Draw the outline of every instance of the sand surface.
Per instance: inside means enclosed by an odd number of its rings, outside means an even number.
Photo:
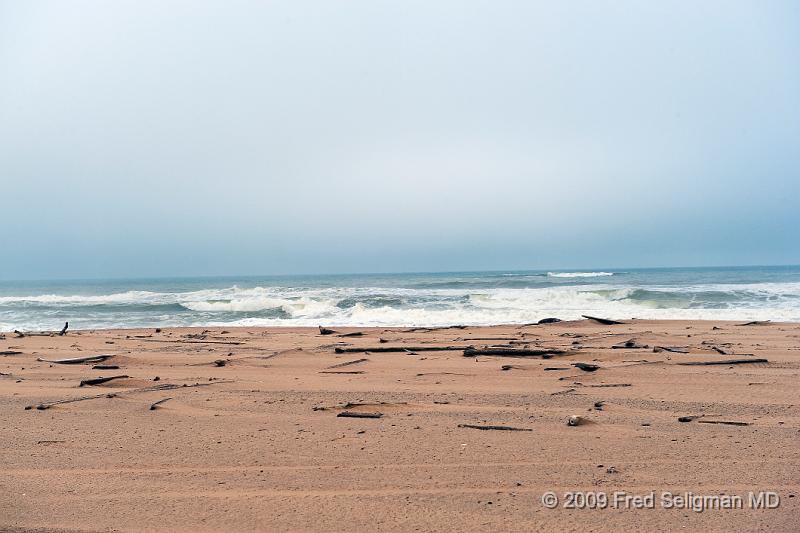
[[[3,337],[0,357],[0,531],[270,531],[487,530],[797,531],[800,517],[800,324],[737,325],[729,322],[632,321],[618,326],[581,321],[535,326],[503,326],[409,331],[405,328],[342,329],[328,336],[308,328],[166,329],[69,332],[66,336]],[[335,353],[335,348],[470,346],[562,349],[568,353],[551,357],[464,356],[462,351]],[[655,492],[655,508],[564,509],[564,492],[604,493],[610,500],[615,490],[638,496]],[[665,509],[660,506],[663,492],[743,496],[745,509]],[[749,491],[776,491],[781,503],[776,509],[749,509]],[[120,369],[93,369],[93,363],[68,365],[38,361],[112,354],[104,363]],[[689,366],[678,363],[763,358],[769,363]],[[547,509],[540,500],[545,491],[555,491],[562,501],[556,509]],[[83,379],[127,375],[100,385],[78,387]],[[339,417],[342,411],[383,414],[381,418]],[[464,426],[505,426],[532,431],[482,430]],[[653,346],[682,347],[689,353],[654,351]],[[575,368],[576,362],[600,365],[593,373]],[[585,423],[571,428],[565,421],[575,414]],[[631,338],[641,347],[613,349]],[[93,399],[49,405],[53,402],[89,396]],[[748,425],[709,424],[705,421],[743,422]],[[689,422],[678,422],[680,416],[701,416]],[[363,330],[361,338],[339,335]],[[152,411],[151,403],[171,398]]]

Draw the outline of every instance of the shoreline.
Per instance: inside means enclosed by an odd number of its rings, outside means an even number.
[[[735,321],[629,321],[615,326],[582,320],[534,326],[513,325],[454,328],[339,328],[328,336],[311,327],[209,327],[71,331],[63,336],[6,337],[0,341],[0,405],[5,429],[0,436],[5,461],[0,486],[0,529],[161,531],[278,530],[495,530],[704,529],[711,531],[764,528],[790,532],[800,519],[797,379],[800,374],[800,323],[737,326]],[[674,494],[747,496],[748,491],[775,491],[781,503],[774,509],[663,509],[657,504],[664,491]],[[547,491],[637,495],[656,493],[655,508],[549,509],[540,500]],[[83,364],[60,364],[58,360],[101,355],[112,357]],[[464,357],[467,345],[504,353]],[[510,356],[503,350],[545,350],[545,355]],[[82,380],[115,379],[79,386]]]
[[[319,327],[336,328],[343,330],[361,330],[365,331],[411,329],[416,328],[434,330],[442,330],[468,328],[515,328],[540,326],[577,324],[592,321],[587,319],[574,320],[568,319],[559,319],[554,323],[541,323],[536,322],[518,323],[429,325],[420,324],[396,325],[340,325],[320,324],[316,326],[308,325],[286,325],[252,326],[214,324],[183,326],[158,325],[130,327],[68,329],[68,334],[81,334],[127,332],[138,332],[154,330],[187,331],[201,330],[256,331],[282,330],[317,331]],[[705,324],[744,327],[752,325],[791,326],[800,326],[800,321],[743,320],[685,319],[679,318],[669,319],[627,318],[601,317],[620,322],[623,325],[634,325],[644,323],[682,324],[687,323],[700,325]],[[0,335],[14,335],[18,332],[35,336],[59,336],[58,330],[33,330],[29,331],[16,329],[0,331]]]

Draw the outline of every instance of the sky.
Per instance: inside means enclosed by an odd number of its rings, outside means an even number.
[[[0,0],[0,279],[70,278],[675,266],[800,264],[800,3],[793,1],[435,1],[78,1]]]

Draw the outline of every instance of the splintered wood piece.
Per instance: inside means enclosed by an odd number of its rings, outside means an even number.
[[[173,398],[169,397],[157,401],[150,405],[149,410],[154,410],[158,409],[159,406],[171,399]]]
[[[400,353],[409,352],[432,351],[458,351],[472,348],[468,346],[383,346],[376,347],[335,347],[335,353],[363,353],[367,352],[384,353]]]
[[[751,364],[756,363],[768,363],[768,360],[763,358],[751,358],[747,359],[732,359],[711,361],[689,362],[685,362],[677,363],[678,365],[687,366],[723,365]]]
[[[91,356],[53,360],[38,358],[37,361],[50,363],[57,364],[74,364],[93,363],[97,363],[102,362],[114,356],[112,355],[94,355],[96,356]]]
[[[622,322],[610,319],[595,317],[587,315],[582,315],[582,317],[605,325],[614,325],[625,324]]]
[[[369,361],[369,359],[365,358],[361,358],[359,359],[345,362],[337,364],[332,365],[325,368],[332,369],[339,368],[348,366],[365,362]]]
[[[494,425],[483,425],[463,424],[459,424],[458,427],[465,428],[475,429],[480,430],[486,430],[509,431],[533,431],[532,429],[524,428],[520,428],[508,426]]]
[[[79,387],[100,385],[109,382],[113,380],[126,378],[130,377],[127,375],[119,375],[115,376],[103,377],[97,378],[81,380]]]
[[[343,411],[339,413],[338,412],[337,417],[356,418],[366,418],[375,419],[380,418],[384,415],[381,413],[365,413],[349,411]]]
[[[216,381],[204,383],[186,384],[179,385],[166,383],[153,386],[124,391],[124,393],[106,393],[89,396],[59,400],[52,402],[26,406],[24,410],[29,410],[35,408],[38,410],[45,410],[57,405],[101,398],[113,398],[124,394],[128,394],[149,392],[170,390],[217,385],[235,382],[229,379],[224,381]]]
[[[708,420],[698,420],[698,423],[709,424],[720,424],[725,425],[744,426],[748,426],[751,424],[747,422],[734,421],[730,421]]]
[[[658,346],[654,346],[653,352],[657,352],[664,351],[675,353],[680,353],[684,354],[689,353],[689,349],[684,347],[676,347]]]
[[[504,348],[478,348],[465,348],[463,354],[465,357],[486,356],[509,357],[529,357],[540,356],[544,358],[548,358],[557,355],[564,355],[570,353],[564,350],[554,348],[532,349]]]

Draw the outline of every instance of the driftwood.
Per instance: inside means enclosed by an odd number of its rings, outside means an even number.
[[[698,420],[698,423],[711,424],[721,424],[725,425],[744,426],[748,426],[751,424],[746,422],[732,421],[728,421],[706,420]]]
[[[721,365],[751,364],[754,363],[768,363],[768,360],[763,358],[751,358],[747,359],[734,359],[710,361],[692,362],[685,362],[677,363],[678,365],[689,366]]]
[[[83,380],[80,382],[79,387],[99,385],[116,379],[128,378],[130,376],[124,375],[119,375],[115,376],[103,377]]]
[[[336,333],[336,331],[331,329],[322,327],[323,326],[318,326],[320,335],[330,335]]]
[[[472,347],[464,346],[412,346],[408,347],[400,346],[381,346],[377,347],[335,347],[335,353],[363,353],[367,352],[386,353],[401,353],[408,352],[431,351],[457,351],[464,350]]]
[[[589,387],[602,388],[611,387],[609,388],[618,387],[628,387],[632,386],[632,384],[626,383],[619,383],[617,384],[590,384]]]
[[[554,348],[532,349],[502,348],[484,348],[478,349],[470,347],[464,349],[464,357],[485,356],[514,357],[521,357],[540,356],[544,358],[548,358],[557,355],[564,355],[570,353],[564,350]]]
[[[468,338],[458,338],[454,340],[461,341],[508,341],[515,342],[513,341],[520,342],[529,343],[529,341],[522,341],[514,337],[472,337]]]
[[[450,372],[428,372],[426,373],[417,373],[416,375],[417,377],[437,375],[443,375],[464,376],[473,376],[476,374],[469,374]]]
[[[99,364],[101,365],[95,365],[91,368],[93,369],[100,370],[109,370],[117,369],[121,368],[117,365],[105,365]]]
[[[0,356],[19,355],[23,353],[24,352],[12,350],[6,350],[4,351],[0,351]]]
[[[173,398],[169,397],[157,401],[150,405],[149,410],[156,410],[159,406],[167,401],[172,399]]]
[[[330,369],[339,368],[347,366],[361,363],[369,361],[369,359],[365,358],[359,358],[361,359],[354,360],[332,365],[325,368]]]
[[[577,363],[573,363],[573,366],[583,371],[589,372],[593,372],[599,369],[600,368],[598,365],[586,363],[579,362]]]
[[[57,405],[102,398],[113,398],[118,395],[115,393],[104,393],[100,394],[94,395],[55,401],[53,402],[39,404],[34,407],[38,410],[45,410]],[[25,407],[25,410],[29,410],[34,408],[33,404]]]
[[[586,315],[582,315],[582,317],[605,325],[615,325],[624,324],[624,322],[609,319],[590,316]]]
[[[542,370],[547,371],[552,371],[569,370],[569,367],[546,367]]]
[[[511,431],[533,431],[532,429],[524,428],[518,428],[509,426],[491,425],[483,425],[463,424],[459,424],[458,427],[465,428],[475,429],[480,430],[488,430]]]
[[[364,333],[359,331],[357,332],[353,332],[344,334],[340,334],[339,337],[361,337],[365,334]]]
[[[765,325],[770,323],[770,320],[767,320],[763,321],[752,321],[740,324],[736,324],[736,326],[744,326],[761,325]]]
[[[616,344],[611,347],[614,349],[641,349],[648,348],[648,345],[641,345],[636,342],[635,339],[631,339],[622,343]]]
[[[45,410],[57,405],[102,398],[113,398],[125,394],[140,393],[198,387],[215,385],[229,383],[234,383],[230,380],[218,381],[211,382],[179,385],[177,384],[163,384],[147,387],[129,390],[123,392],[109,393],[105,393],[94,395],[67,399],[33,405],[26,406],[24,410],[30,410],[35,407],[38,410]]]
[[[112,355],[96,355],[92,356],[74,358],[70,358],[55,360],[50,360],[39,358],[38,357],[37,361],[50,363],[57,364],[73,364],[96,363],[102,362],[114,356]]]
[[[377,402],[373,403],[365,402],[347,402],[347,403],[331,406],[316,406],[312,407],[312,411],[320,411],[340,409],[347,410],[356,407],[373,407],[377,408],[381,406],[392,405],[392,406],[401,405],[407,405],[407,402]]]
[[[64,336],[66,333],[69,326],[69,323],[68,320],[58,334],[60,336]]]
[[[656,353],[663,351],[671,352],[676,353],[680,353],[684,354],[689,353],[689,348],[678,347],[654,346],[653,352]]]
[[[337,417],[356,418],[366,418],[375,419],[380,418],[384,415],[381,413],[365,413],[349,411],[343,411],[339,413],[338,412]]]
[[[342,371],[328,370],[324,370],[319,372],[319,373],[328,374],[363,374],[366,372],[364,371]]]
[[[727,352],[724,350],[716,346],[712,346],[712,349],[718,353],[723,355],[727,355]]]

